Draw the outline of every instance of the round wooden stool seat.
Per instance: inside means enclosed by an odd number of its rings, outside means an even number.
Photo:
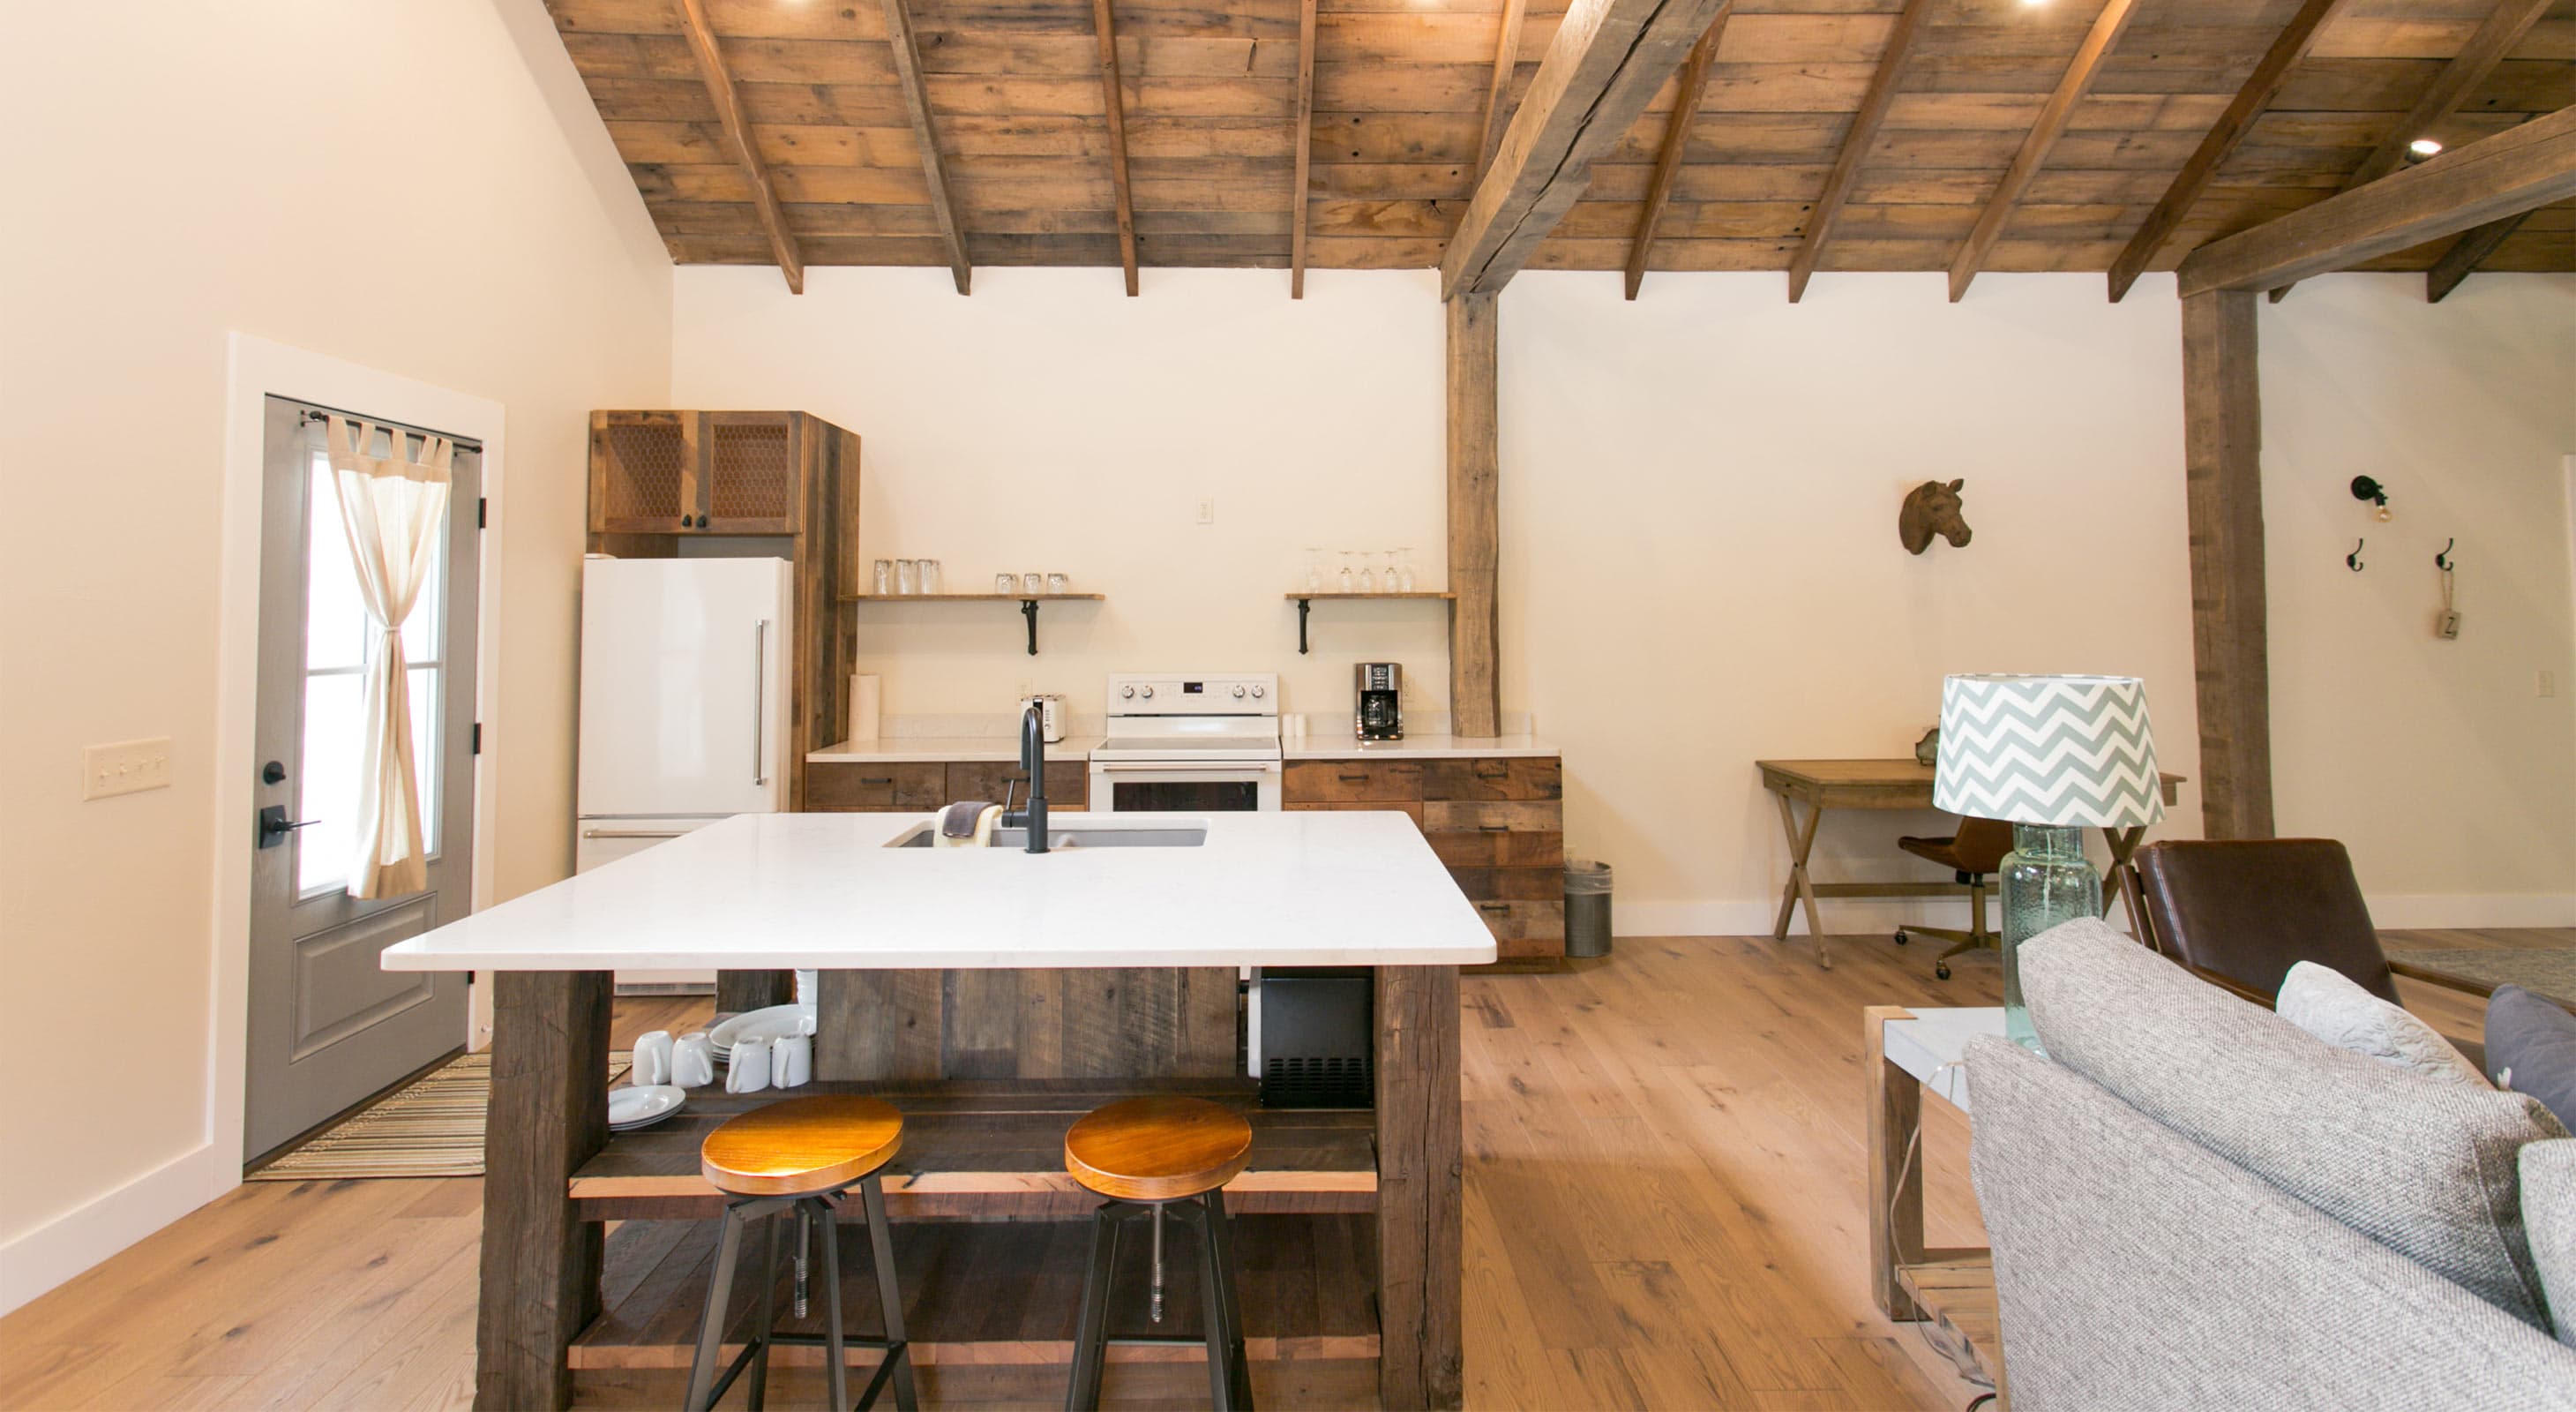
[[[1195,1098],[1154,1096],[1123,1100],[1097,1108],[1075,1123],[1065,1138],[1066,1170],[1084,1186],[1104,1196],[1135,1201],[1168,1201],[1192,1197],[1220,1187],[1247,1166],[1252,1130],[1243,1116],[1221,1105]]]
[[[741,1196],[800,1196],[824,1193],[860,1180],[890,1161],[901,1145],[904,1121],[897,1109],[877,1099],[848,1095],[820,1095],[779,1101],[728,1120],[707,1136],[701,1148],[701,1174],[720,1191]]]

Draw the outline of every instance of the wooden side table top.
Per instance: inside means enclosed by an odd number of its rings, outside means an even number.
[[[1824,807],[1872,809],[1931,808],[1935,769],[1910,758],[1874,759],[1768,759],[1755,761],[1766,788]],[[2166,805],[2178,804],[2179,788],[2189,777],[2167,772],[2159,772]]]

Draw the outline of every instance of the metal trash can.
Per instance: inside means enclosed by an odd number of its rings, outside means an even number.
[[[1592,958],[1609,955],[1612,948],[1611,918],[1613,869],[1608,863],[1568,858],[1563,883],[1566,953],[1569,957]]]

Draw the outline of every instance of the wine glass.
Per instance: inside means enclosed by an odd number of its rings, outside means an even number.
[[[1416,575],[1410,559],[1411,551],[1410,547],[1401,547],[1391,551],[1392,572],[1396,580],[1390,590],[1408,593],[1416,592]]]
[[[1322,564],[1322,556],[1325,551],[1318,547],[1310,547],[1304,550],[1304,564],[1302,578],[1303,588],[1310,593],[1321,592],[1326,584]]]
[[[1357,579],[1353,564],[1354,552],[1347,550],[1336,551],[1340,559],[1337,579],[1339,591],[1343,593],[1353,593]]]
[[[1357,586],[1357,591],[1364,594],[1370,594],[1378,591],[1377,580],[1372,561],[1377,557],[1375,551],[1359,551],[1357,555],[1360,565]]]

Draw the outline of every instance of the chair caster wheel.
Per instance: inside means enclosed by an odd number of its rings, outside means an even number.
[[[1952,974],[1951,969],[1946,961],[1936,963],[1935,973],[1937,978],[1945,981],[1950,979]]]
[[[1909,934],[1903,930],[1896,930],[1892,936],[1893,943],[1898,946],[1908,945],[1910,940]]]

